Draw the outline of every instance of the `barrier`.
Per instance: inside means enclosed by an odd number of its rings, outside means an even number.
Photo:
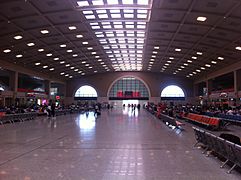
[[[159,114],[159,116],[158,116],[163,122],[169,124],[167,125],[171,125],[175,127],[176,128],[183,130],[183,127],[185,124],[178,121],[174,118],[163,114]]]
[[[229,161],[233,163],[233,165],[227,172],[227,173],[231,173],[232,170],[237,166],[241,167],[241,146],[233,143],[224,139],[214,135],[208,132],[206,132],[195,127],[193,127],[195,133],[195,137],[197,142],[195,143],[194,147],[199,143],[203,144],[205,148],[205,151],[202,153],[204,153],[208,150],[214,151],[216,153],[226,159],[226,161],[219,167],[222,168],[229,162]]]

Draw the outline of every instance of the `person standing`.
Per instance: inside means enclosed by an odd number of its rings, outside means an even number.
[[[54,118],[55,114],[55,102],[52,102],[51,107],[51,114]]]

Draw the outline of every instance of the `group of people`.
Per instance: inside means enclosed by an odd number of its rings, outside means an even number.
[[[241,116],[241,106],[232,107],[228,106],[213,106],[215,105],[204,106],[188,104],[182,105],[184,104],[174,105],[171,104],[169,105],[165,103],[159,103],[158,105],[152,104],[150,104],[146,105],[146,108],[150,108],[154,111],[158,111],[158,109],[164,113],[167,114],[172,117],[181,112],[189,113],[204,114],[207,112],[210,112],[215,114],[216,115],[221,114],[230,115],[234,115]]]

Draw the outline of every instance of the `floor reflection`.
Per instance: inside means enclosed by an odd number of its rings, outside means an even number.
[[[128,115],[130,117],[134,116],[138,116],[139,114],[139,112],[137,108],[135,109],[134,109],[130,107],[131,108],[127,107],[124,107],[122,111],[123,115]]]
[[[81,114],[77,117],[76,122],[77,126],[82,130],[89,131],[93,131],[91,130],[95,129],[96,121],[96,119],[94,115],[94,112],[90,112],[82,114]]]

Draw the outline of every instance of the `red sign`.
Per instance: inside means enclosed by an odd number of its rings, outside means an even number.
[[[60,99],[60,96],[57,96],[55,97],[57,101],[58,100]]]

